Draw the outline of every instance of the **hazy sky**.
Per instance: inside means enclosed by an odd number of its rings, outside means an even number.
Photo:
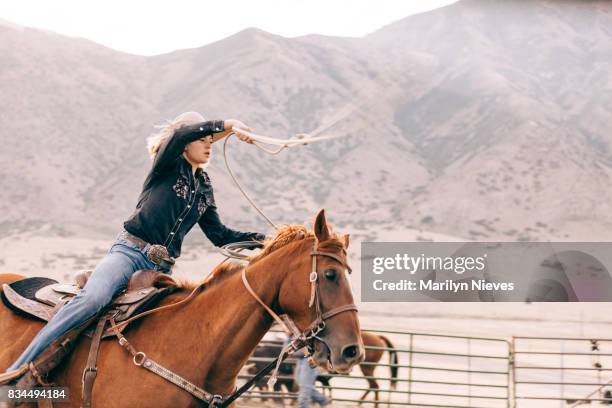
[[[222,0],[218,1],[186,0],[161,1],[123,0],[89,1],[77,0],[1,0],[0,5],[0,18],[21,25],[46,29],[70,36],[83,37],[115,49],[136,54],[151,55],[163,53],[178,49],[198,47],[226,37],[248,27],[257,27],[269,32],[289,37],[314,33],[337,36],[362,36],[398,19],[452,3],[457,0],[315,0],[304,1],[288,0],[264,0],[254,1]]]

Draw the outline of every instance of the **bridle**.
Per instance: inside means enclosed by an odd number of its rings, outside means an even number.
[[[306,329],[301,332],[296,333],[295,327],[291,329],[286,326],[285,321],[260,298],[252,288],[248,281],[246,273],[249,268],[244,268],[242,272],[242,280],[244,285],[249,293],[279,324],[287,333],[293,333],[294,337],[301,338],[306,345],[310,347],[310,342],[315,339],[325,342],[317,335],[325,329],[326,325],[325,321],[330,319],[335,316],[344,312],[353,311],[357,312],[358,310],[355,304],[351,303],[336,307],[323,313],[323,306],[321,298],[317,267],[317,256],[324,256],[334,259],[350,272],[352,270],[348,264],[339,256],[333,253],[323,252],[317,250],[317,241],[315,238],[314,247],[310,255],[312,258],[312,268],[309,277],[309,282],[311,286],[311,292],[308,304],[309,308],[315,307],[315,319]]]
[[[318,241],[315,237],[313,249],[310,254],[312,258],[312,269],[309,275],[309,282],[311,286],[311,292],[308,307],[315,307],[315,319],[306,329],[300,332],[292,321],[288,321],[292,328],[288,328],[286,323],[255,293],[248,281],[246,274],[248,267],[242,270],[242,280],[246,289],[269,314],[276,320],[287,333],[293,333],[292,339],[282,350],[279,356],[238,389],[228,396],[223,396],[210,393],[194,384],[151,359],[144,352],[136,350],[121,333],[119,328],[134,320],[153,313],[183,304],[191,300],[203,288],[203,284],[196,287],[188,297],[178,302],[153,309],[139,314],[116,325],[113,317],[109,318],[111,326],[121,345],[132,354],[134,364],[150,371],[173,383],[191,394],[208,407],[227,407],[244,393],[257,381],[274,369],[269,384],[276,382],[278,370],[283,360],[291,353],[305,347],[312,353],[314,341],[317,340],[323,343],[331,350],[323,338],[318,335],[326,328],[326,321],[344,312],[352,311],[357,312],[357,308],[354,303],[346,304],[324,312],[320,291],[317,267],[317,256],[324,256],[336,260],[350,273],[351,269],[344,259],[333,253],[318,251],[317,247]]]
[[[312,354],[314,341],[315,339],[323,343],[331,350],[325,339],[318,335],[326,328],[326,321],[342,313],[352,311],[357,312],[358,310],[354,303],[349,303],[324,312],[320,291],[317,267],[317,256],[324,256],[333,259],[339,263],[350,273],[352,270],[345,260],[333,253],[319,251],[317,247],[318,241],[315,237],[312,251],[310,254],[312,261],[312,267],[309,277],[309,282],[311,286],[310,296],[308,304],[309,308],[315,307],[315,320],[301,332],[293,322],[289,321],[291,329],[286,326],[285,321],[260,298],[252,288],[248,281],[246,273],[248,268],[242,269],[242,280],[245,287],[250,294],[279,324],[284,329],[286,333],[293,333],[292,341],[283,348],[277,362],[275,371],[269,380],[269,384],[273,384],[276,380],[276,376],[279,366],[286,355],[305,347],[307,347],[309,354]]]

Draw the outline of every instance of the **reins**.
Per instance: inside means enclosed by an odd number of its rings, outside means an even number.
[[[192,291],[188,296],[181,300],[177,302],[152,309],[146,311],[133,316],[128,319],[123,321],[115,326],[118,330],[126,326],[133,321],[151,314],[155,313],[185,304],[192,300],[199,291],[204,288],[206,282],[202,282],[192,290]]]

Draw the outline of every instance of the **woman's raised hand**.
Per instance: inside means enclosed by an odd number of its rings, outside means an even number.
[[[242,141],[251,144],[255,141],[243,131],[250,132],[253,130],[242,122],[234,119],[224,120],[224,126],[225,130],[230,130]]]

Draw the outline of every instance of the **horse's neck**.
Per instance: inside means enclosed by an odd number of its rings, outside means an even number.
[[[199,361],[198,369],[204,376],[203,381],[205,388],[211,392],[225,395],[233,391],[236,378],[240,369],[246,362],[250,354],[271,326],[272,321],[263,308],[247,291],[242,282],[240,272],[234,272],[231,276],[225,277],[222,281],[215,284],[191,302],[185,310],[187,319],[191,320],[193,326],[198,328],[200,333],[191,336],[195,344],[188,349],[197,350],[199,356],[192,361]],[[276,300],[285,273],[280,270],[266,270],[265,266],[266,262],[263,260],[249,268],[248,275],[250,283],[253,289],[263,301],[270,305]]]

